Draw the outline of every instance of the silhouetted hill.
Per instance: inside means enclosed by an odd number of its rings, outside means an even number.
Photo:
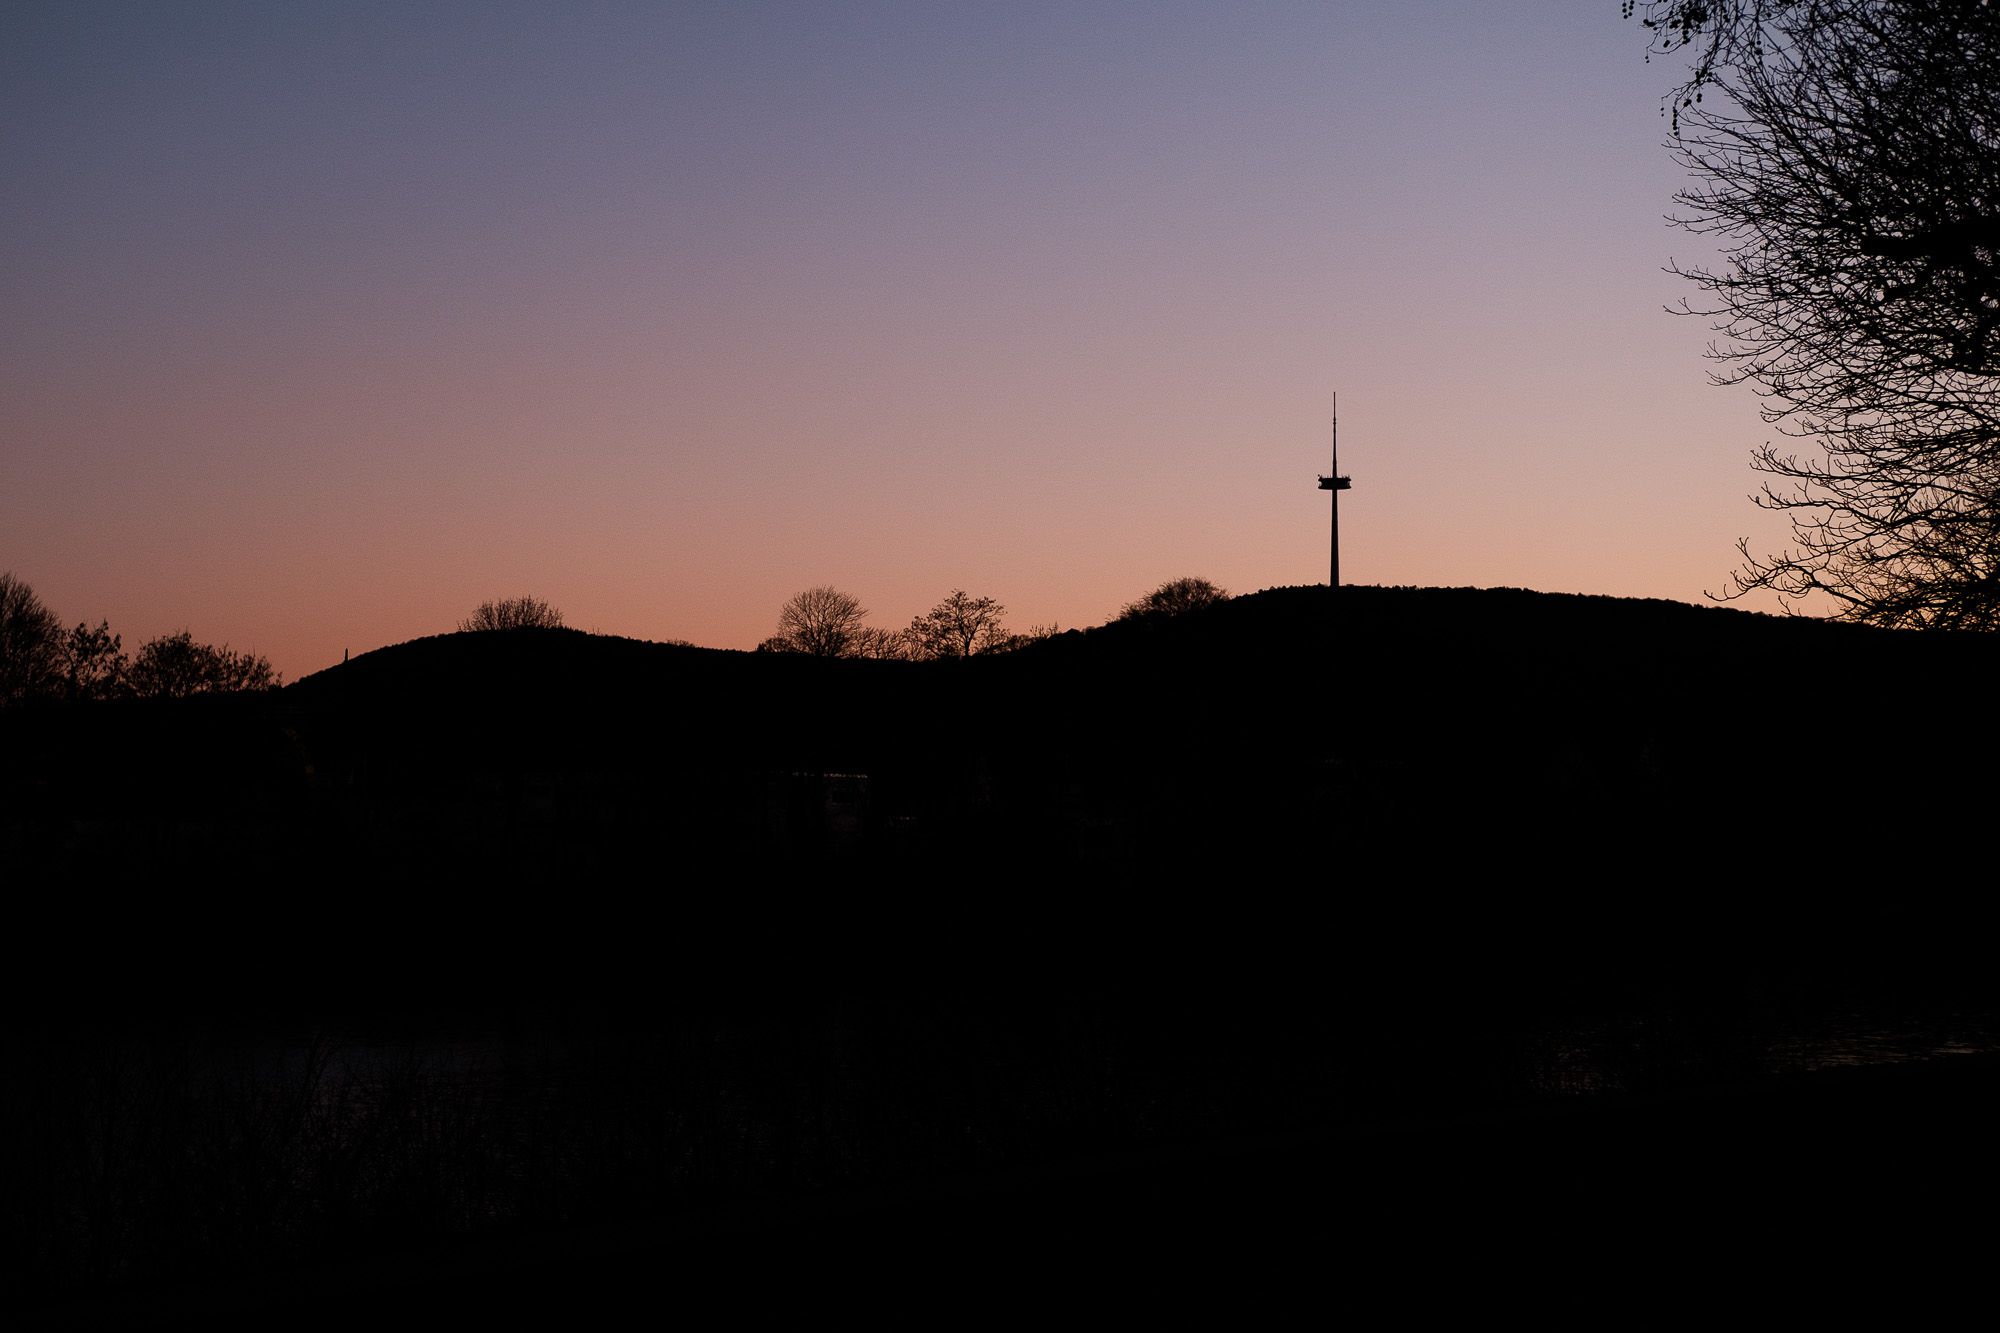
[[[0,717],[0,840],[17,914],[7,939],[12,1068],[0,1116],[0,1289],[27,1299],[209,1300],[187,1280],[263,1274],[291,1293],[302,1265],[355,1264],[402,1300],[466,1302],[454,1271],[479,1272],[484,1302],[515,1301],[518,1255],[551,1306],[591,1285],[646,1289],[690,1241],[754,1273],[815,1256],[970,1247],[1009,1266],[1046,1238],[1098,1256],[1108,1229],[1137,1254],[1248,1261],[1293,1244],[1353,1261],[1399,1291],[1448,1271],[1536,1286],[1554,1251],[1585,1258],[1579,1291],[1686,1282],[1680,1239],[1782,1215],[1808,1258],[1827,1236],[1869,1234],[1886,1254],[1912,1211],[1943,1217],[1948,1181],[1993,1177],[1983,1127],[2000,1085],[1989,1059],[1965,1076],[1832,1085],[1799,1060],[1990,1048],[2000,1012],[1980,851],[1993,799],[1995,638],[1894,633],[1673,604],[1512,590],[1272,589],[1173,620],[1121,622],[964,663],[812,661],[550,631],[442,635],[376,651],[267,695],[19,710]],[[1931,1137],[1931,1172],[1913,1186],[1896,1136],[1856,1159],[1852,1144],[1886,1126]],[[1778,1214],[1764,1187],[1778,1159],[1800,1191]]]
[[[1793,866],[1821,833],[1843,867],[1902,858],[1897,838],[1856,839],[1857,827],[1981,808],[1994,727],[1969,706],[1995,664],[1986,638],[1903,634],[1670,603],[1499,590],[1347,588],[1296,588],[1246,595],[1197,616],[1071,632],[1012,656],[927,664],[839,662],[672,647],[574,634],[440,637],[391,648],[295,684],[283,698],[326,755],[315,781],[360,782],[358,765],[394,760],[447,786],[482,782],[521,825],[561,830],[570,784],[585,784],[584,806],[617,824],[619,795],[651,788],[705,811],[676,830],[684,851],[786,865],[801,855],[926,876],[933,848],[971,837],[988,848],[971,875],[1007,879],[1012,854],[1126,883],[1161,873],[1275,871],[1296,863],[1335,873],[1371,855],[1496,863],[1511,852],[1534,875],[1572,879],[1602,874],[1599,856],[1683,859],[1707,848]],[[866,809],[833,834],[827,815],[786,806],[808,774],[866,775]],[[647,819],[675,820],[649,792]]]
[[[1622,932],[1624,952],[1720,948],[1728,938],[1821,932],[1829,950],[1949,918],[1950,879],[1918,870],[1991,807],[1995,722],[1976,704],[2000,646],[1986,637],[1898,633],[1669,603],[1505,590],[1313,587],[1265,590],[1189,616],[1066,633],[1016,653],[954,663],[831,661],[656,644],[562,630],[443,635],[381,649],[265,696],[27,711],[1,721],[8,854],[52,878],[121,885],[142,898],[139,916],[257,898],[271,920],[306,914],[313,938],[396,929],[425,943],[442,935],[596,939],[610,921],[623,944],[674,921],[694,963],[753,947],[823,954],[830,938],[913,962],[979,951],[1167,965],[1131,943],[1151,934],[1167,954],[1198,937],[1214,948],[1352,951],[1378,961],[1384,947],[1460,967],[1502,938],[1550,957]],[[209,887],[188,899],[148,899],[142,886],[169,877]]]

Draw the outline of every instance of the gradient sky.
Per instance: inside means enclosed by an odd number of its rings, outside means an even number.
[[[1340,392],[1344,576],[1355,583],[1508,586],[1694,600],[1724,583],[1739,535],[1769,546],[1784,530],[1750,506],[1749,449],[1771,436],[1747,392],[1706,386],[1706,325],[1662,310],[1694,289],[1660,270],[1703,249],[1662,222],[1685,178],[1664,149],[1660,99],[1675,73],[1610,0],[1521,3],[389,3],[13,3],[0,19],[0,555],[66,621],[109,619],[128,646],[172,630],[265,653],[291,679],[373,647],[447,629],[482,599],[533,593],[586,630],[749,648],[797,589],[832,582],[896,627],[955,587],[1002,600],[1013,626],[1096,624],[1163,579],[1197,573],[1238,592],[1325,579],[1327,400]]]

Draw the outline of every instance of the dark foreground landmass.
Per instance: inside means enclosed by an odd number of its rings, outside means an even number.
[[[1439,1115],[1380,1125],[1054,1162],[1013,1172],[949,1176],[826,1198],[755,1198],[641,1221],[519,1232],[58,1303],[38,1312],[48,1327],[122,1327],[169,1318],[208,1322],[248,1317],[309,1325],[366,1319],[759,1318],[867,1319],[878,1325],[980,1324],[1075,1316],[1107,1319],[1507,1316],[1626,1325],[1664,1318],[1955,1318],[1982,1303],[1994,1231],[1986,1209],[2000,1175],[1991,1130],[2000,1109],[2000,1066],[1989,1056],[1794,1077],[1645,1098],[1616,1097],[1503,1115]]]
[[[0,719],[0,836],[18,921],[8,936],[4,1303],[106,1322],[179,1303],[518,1308],[736,1291],[746,1306],[932,1298],[945,1318],[1096,1275],[1104,1310],[1236,1294],[1473,1310],[1489,1298],[1636,1313],[1743,1284],[1769,1310],[1861,1288],[1922,1304],[1992,1230],[1958,1206],[1990,1185],[1999,1000],[1986,869],[2000,723],[1982,704],[2000,645],[1979,637],[1896,634],[1667,604],[1487,590],[1274,589],[1190,617],[1068,634],[1005,657],[930,664],[806,661],[551,632],[443,636],[378,651],[269,695],[21,711]]]

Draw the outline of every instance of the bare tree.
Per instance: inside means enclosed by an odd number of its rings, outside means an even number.
[[[1164,617],[1181,615],[1213,605],[1228,599],[1229,593],[1206,579],[1197,577],[1185,577],[1168,581],[1144,596],[1126,605],[1115,619],[1124,620],[1146,617]]]
[[[781,606],[775,639],[782,642],[787,650],[814,656],[835,657],[848,655],[861,629],[866,612],[856,598],[828,586],[818,586],[798,593]]]
[[[31,587],[9,573],[0,573],[0,706],[54,692],[60,677],[62,628],[59,620],[37,597]]]
[[[1712,319],[1723,340],[1710,348],[1717,383],[1752,383],[1765,400],[1764,419],[1808,448],[1767,443],[1753,453],[1753,468],[1767,476],[1756,503],[1790,517],[1793,546],[1766,557],[1739,543],[1744,560],[1724,598],[1769,589],[1789,608],[1817,595],[1832,599],[1838,616],[1888,625],[2000,629],[2000,8],[1969,0],[1666,0],[1643,7],[1657,50],[1691,49],[1691,76],[1673,95],[1675,148],[1702,183],[1680,195],[1679,226],[1722,243],[1724,265],[1680,268],[1708,297],[1687,311]]]
[[[550,629],[563,627],[563,620],[559,610],[541,599],[526,596],[517,598],[484,602],[457,627],[462,632],[525,629]]]
[[[884,660],[905,660],[912,655],[911,646],[905,632],[873,626],[865,626],[858,630],[849,649],[850,655],[858,658]]]
[[[933,609],[915,618],[905,634],[913,657],[927,659],[962,658],[997,650],[1005,646],[1008,638],[1002,622],[1004,607],[991,597],[971,597],[962,590],[955,590]]]

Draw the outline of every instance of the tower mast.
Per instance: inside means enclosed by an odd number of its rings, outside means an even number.
[[[1339,491],[1351,489],[1351,478],[1338,475],[1337,450],[1337,391],[1333,396],[1332,439],[1331,463],[1333,475],[1318,477],[1318,488],[1331,492],[1331,533],[1329,586],[1337,589],[1340,585],[1340,566],[1338,512]]]

